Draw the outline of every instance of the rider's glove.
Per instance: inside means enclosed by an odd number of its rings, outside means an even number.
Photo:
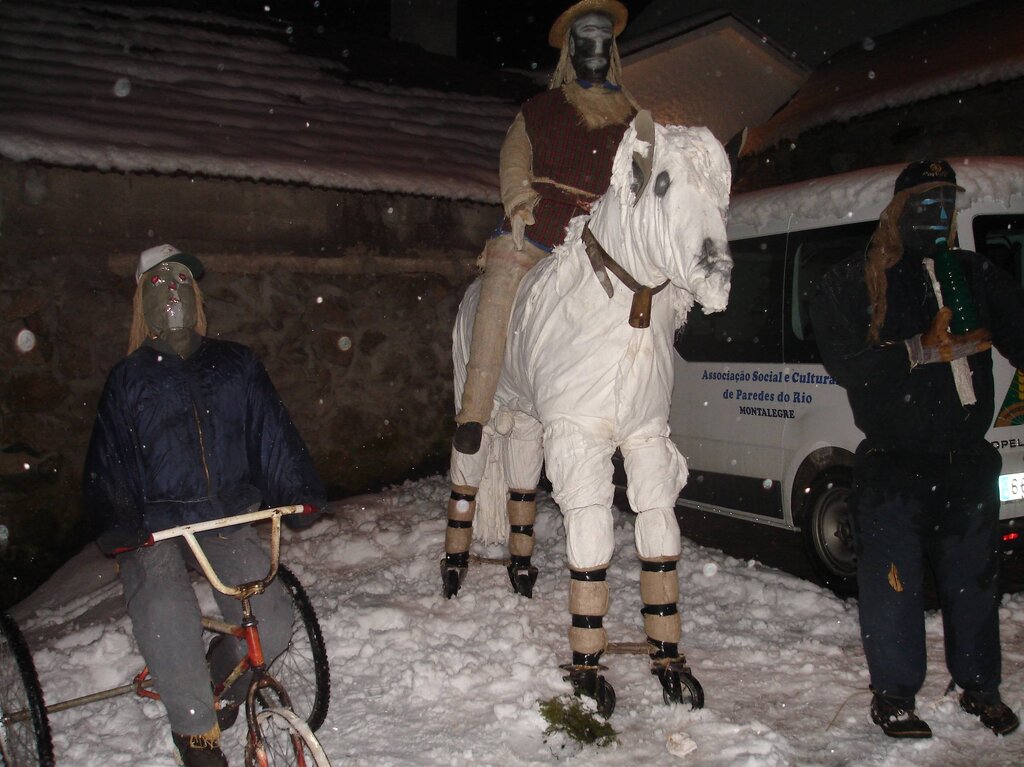
[[[150,533],[139,528],[119,528],[115,527],[107,530],[99,535],[96,542],[101,552],[108,556],[113,556],[152,544],[152,537]]]
[[[321,518],[325,514],[323,510],[315,506],[306,504],[305,511],[301,514],[290,514],[283,517],[283,522],[289,529],[298,531],[306,529],[310,527]]]

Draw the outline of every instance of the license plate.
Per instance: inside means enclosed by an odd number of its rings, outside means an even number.
[[[1000,501],[1003,502],[1018,499],[1024,499],[1024,473],[1014,473],[1016,474],[1001,475],[999,478],[999,487]]]

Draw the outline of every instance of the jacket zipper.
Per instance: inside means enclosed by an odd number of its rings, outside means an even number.
[[[195,402],[193,400],[192,405],[193,413],[199,439],[200,451],[207,487],[207,498],[211,494],[211,488],[210,475],[205,455],[205,448],[203,434]]]

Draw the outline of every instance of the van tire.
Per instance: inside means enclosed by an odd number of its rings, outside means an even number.
[[[804,541],[807,554],[813,568],[824,585],[843,598],[855,596],[857,592],[856,571],[856,561],[853,546],[851,523],[847,509],[847,500],[852,483],[851,471],[845,467],[835,467],[818,476],[812,484],[808,494],[801,526],[804,534]]]

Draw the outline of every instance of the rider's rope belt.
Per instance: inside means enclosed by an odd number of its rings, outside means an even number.
[[[655,287],[642,286],[606,252],[589,229],[589,225],[585,225],[582,234],[584,246],[598,279],[609,297],[613,297],[614,289],[604,270],[609,271],[634,293],[630,310],[629,325],[635,328],[647,328],[650,324],[652,297],[669,285],[669,279]]]

